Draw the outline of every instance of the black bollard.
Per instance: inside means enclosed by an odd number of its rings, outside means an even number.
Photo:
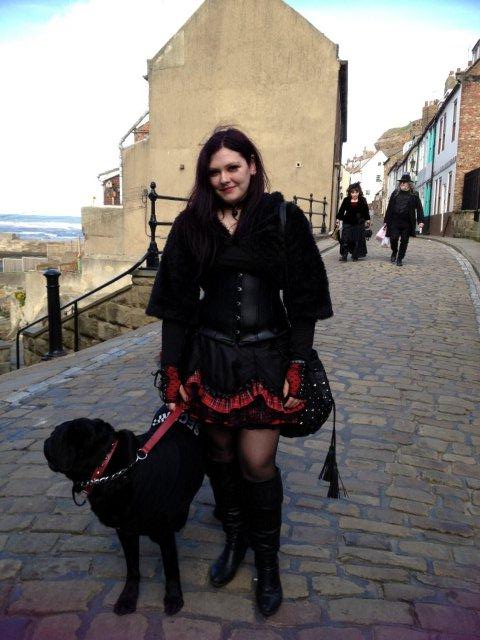
[[[323,209],[322,216],[323,216],[321,228],[321,234],[325,234],[327,229],[325,220],[326,218],[326,207],[328,203],[325,196],[324,195],[323,201],[320,203],[323,205]]]
[[[159,266],[159,252],[155,237],[156,228],[158,224],[155,211],[155,204],[158,197],[156,190],[156,182],[151,182],[148,197],[151,203],[151,215],[148,223],[150,228],[150,240],[146,262],[146,268],[156,270]]]
[[[48,325],[49,331],[49,352],[42,359],[48,359],[62,356],[66,353],[63,349],[62,331],[60,305],[59,286],[59,278],[61,274],[59,270],[51,268],[44,272],[47,282]]]

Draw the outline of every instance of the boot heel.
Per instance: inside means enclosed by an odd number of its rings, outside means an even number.
[[[239,567],[245,556],[248,546],[246,539],[232,541],[227,539],[227,542],[222,552],[215,562],[211,565],[209,575],[210,583],[214,586],[218,588],[228,584],[234,578]]]
[[[279,608],[283,599],[283,592],[279,572],[278,560],[276,556],[272,561],[271,566],[257,567],[257,576],[258,578],[256,590],[256,599],[259,610],[264,616],[268,617],[274,614]]]

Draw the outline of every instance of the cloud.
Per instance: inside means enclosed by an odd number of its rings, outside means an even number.
[[[142,77],[146,72],[146,60],[152,57],[201,4],[201,0],[184,0],[173,5],[170,0],[140,0],[124,3],[113,0],[91,0],[74,6],[23,37],[0,43],[0,84],[3,98],[0,102],[0,120],[2,124],[2,153],[0,159],[0,212],[38,212],[79,214],[81,206],[91,204],[93,195],[99,196],[97,174],[119,165],[118,144],[121,137],[148,107],[148,84]]]
[[[374,12],[358,11],[353,14],[335,5],[335,11],[323,10],[304,11],[305,17],[329,38],[339,45],[339,56],[349,62],[348,140],[344,147],[344,158],[362,150],[364,144],[373,149],[373,143],[386,129],[407,124],[412,120],[420,118],[424,101],[443,98],[444,84],[450,70],[466,67],[473,46],[478,38],[478,28],[448,28],[442,19],[437,25],[434,6],[428,20],[416,19],[414,10],[402,12],[398,11],[394,17],[388,7],[384,12],[381,3]]]

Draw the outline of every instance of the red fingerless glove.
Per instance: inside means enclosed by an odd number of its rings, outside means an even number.
[[[291,361],[286,373],[286,378],[289,385],[289,395],[295,398],[300,399],[304,397],[304,385],[305,365],[305,361]]]
[[[173,403],[177,402],[181,381],[179,377],[178,368],[172,365],[167,365],[160,370],[161,382],[159,388],[164,401],[168,403]]]

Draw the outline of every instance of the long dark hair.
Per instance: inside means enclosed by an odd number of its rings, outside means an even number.
[[[248,164],[255,162],[256,172],[251,178],[247,192],[241,203],[242,212],[239,221],[236,234],[241,235],[251,232],[254,225],[255,214],[258,208],[269,183],[260,153],[252,141],[241,131],[233,127],[221,127],[216,129],[203,146],[201,150],[197,161],[195,183],[192,190],[183,217],[183,230],[189,247],[199,263],[200,271],[213,262],[219,243],[218,222],[217,213],[225,204],[216,194],[210,183],[209,167],[212,156],[222,148],[227,148],[240,154]]]

